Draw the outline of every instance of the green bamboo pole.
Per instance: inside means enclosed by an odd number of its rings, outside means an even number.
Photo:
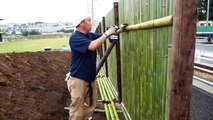
[[[95,109],[94,112],[98,112],[105,113],[106,111],[102,109]]]
[[[165,120],[168,120],[169,119],[168,115],[169,117],[169,103],[170,105],[169,100],[169,95],[170,87],[169,89],[170,84],[171,72],[170,73],[171,69],[171,48],[169,48],[168,51],[168,61],[167,65],[168,63],[167,68],[167,74],[168,72],[167,79],[167,97],[166,102],[167,100],[166,107],[166,111],[165,116],[166,116]],[[169,35],[169,38],[171,38],[171,35]]]
[[[113,95],[114,96],[117,101],[118,99],[118,94],[116,92],[115,88],[112,83],[107,77],[106,80],[106,81],[109,86],[111,91],[112,91]]]
[[[106,101],[106,99],[103,92],[103,88],[101,84],[102,78],[103,78],[101,73],[100,77],[101,76],[98,80],[98,84],[101,96],[102,100],[105,101]],[[109,110],[107,105],[108,104],[104,103],[104,107],[107,119],[108,120],[110,120]],[[99,74],[100,74],[100,73],[99,72]]]
[[[141,61],[142,73],[141,78],[141,82],[140,84],[141,88],[140,92],[141,90],[141,100],[140,98],[141,104],[140,103],[141,113],[141,118],[140,118],[141,120],[145,119],[145,115],[146,117],[145,112],[146,114],[145,109],[145,105],[146,91],[145,87],[146,83],[145,66],[145,45],[146,47],[145,42],[146,39],[145,36],[146,35],[144,31],[143,32],[141,31],[140,30],[141,36],[142,41],[143,39],[141,49],[142,49],[141,54],[141,58],[140,56]],[[146,1],[144,0],[142,2],[142,8],[141,13],[146,13]],[[143,20],[144,21],[148,20],[147,15],[148,14],[143,14],[142,19],[139,21]]]
[[[168,26],[172,25],[172,15],[171,15],[169,16],[168,16],[161,18],[148,21],[133,25],[130,25],[126,27],[127,32],[128,31],[137,30],[147,29],[161,27]]]
[[[98,84],[101,97],[101,100],[104,101],[104,99],[101,86],[100,84],[100,80],[101,78],[98,79]]]
[[[160,28],[157,28],[152,31],[154,31],[153,40],[154,40],[153,43],[153,53],[152,51],[153,57],[153,74],[152,72],[153,76],[153,80],[152,84],[153,88],[152,93],[153,99],[152,101],[154,105],[153,106],[153,119],[156,120],[154,119],[159,119],[158,116],[158,103],[157,105],[158,96],[157,91],[158,91],[157,87],[158,85],[157,74],[158,76],[157,71],[157,64],[159,64],[157,60],[157,47],[159,40],[157,39],[159,39],[157,35],[158,35],[158,29]],[[155,10],[154,9],[155,13],[153,15],[158,18],[161,18],[161,16],[159,16],[160,11],[159,8],[159,4],[160,0],[156,0],[154,3],[153,7]]]
[[[146,66],[147,64],[146,68],[147,80],[147,89],[146,93],[148,93],[146,97],[147,99],[147,111],[149,111],[145,113],[147,113],[147,119],[152,119],[152,107],[151,109],[152,105],[152,96],[153,96],[152,92],[151,88],[152,90],[152,78],[151,80],[152,74],[151,76],[152,70],[152,53],[151,55],[152,49],[152,44],[153,40],[151,35],[153,32],[152,33],[153,29],[146,29],[148,30],[144,30],[148,33],[146,34],[147,36],[147,40],[146,38],[147,46],[146,44],[147,51],[147,55],[146,55],[147,57],[146,62],[147,62]],[[148,18],[149,19],[151,20],[155,18],[151,16],[153,16],[152,13],[153,15],[152,10],[153,12],[152,8],[152,4],[153,6],[152,0],[151,0],[148,2],[149,4],[147,8]],[[155,23],[154,21],[153,23]],[[155,25],[154,27],[156,27]]]
[[[114,117],[113,110],[111,104],[107,104],[108,108],[109,108],[110,120],[115,120],[115,115]]]
[[[144,61],[140,58],[142,58],[141,53],[142,55],[142,47],[140,47],[142,46],[138,47],[138,55],[137,57],[138,61],[138,65],[141,65],[136,68],[138,68],[137,72],[138,80],[138,84],[139,88],[138,93],[139,98],[138,99],[139,103],[135,106],[138,106],[139,114],[138,112],[139,116],[139,117],[137,118],[142,119],[142,107],[143,109],[142,100],[143,102],[142,98],[143,96],[142,91],[143,87],[142,86],[143,80],[141,75],[142,75],[143,70],[142,61]],[[136,39],[140,40],[141,36],[141,32],[143,31],[138,31],[137,36],[139,37]],[[142,44],[143,41],[139,41],[139,44]]]
[[[169,55],[169,43],[171,40],[172,39],[171,34],[172,28],[171,30],[169,26],[166,30],[165,28],[166,39],[165,40],[165,48],[166,52],[165,59],[166,57],[165,65],[165,69],[164,84],[165,84],[164,87],[165,85],[164,90],[164,107],[163,120],[167,120],[169,115],[168,116],[168,111],[169,105],[168,107],[169,98],[168,100],[169,96],[168,97],[169,90],[167,89],[169,85],[169,83],[168,85],[170,79],[168,79],[169,74],[170,72],[168,71]],[[170,3],[172,3],[172,1],[163,1],[165,2],[164,4],[166,5],[165,14],[171,14],[169,13],[170,11],[169,9],[173,6],[171,5],[170,7]]]
[[[115,117],[114,116],[113,110],[111,104],[109,102],[107,105],[109,112],[110,118],[109,116],[110,120],[114,120]],[[105,92],[106,92],[106,91],[105,90]],[[109,98],[108,97],[108,99],[109,99]]]
[[[101,83],[101,87],[103,88],[103,94],[105,98],[105,101],[110,101],[108,96],[104,87],[103,80],[103,78],[100,83]]]
[[[125,120],[129,120],[129,119],[126,113],[127,111],[126,112],[123,106],[121,107],[122,111],[123,115],[124,113]]]
[[[113,99],[111,94],[110,93],[108,88],[105,82],[105,77],[102,81],[106,94],[108,95],[109,101],[113,101],[111,100]]]
[[[99,88],[101,95],[102,100],[105,101],[106,101],[106,100],[103,89],[102,84],[101,85],[102,78],[99,78],[98,82]]]
[[[109,109],[110,118],[112,118],[109,120],[116,120],[115,117],[115,115],[113,111],[112,105],[110,103],[108,104],[107,105]]]
[[[115,115],[115,119],[118,120],[120,120],[115,106],[114,102],[111,102],[112,107],[114,115]]]
[[[164,43],[163,35],[164,33],[162,28],[159,28],[159,44],[158,42],[159,46],[158,48],[159,54],[159,58],[158,60],[160,64],[159,65],[159,69],[158,67],[159,73],[158,71],[159,75],[158,88],[158,108],[159,106],[158,111],[158,118],[161,120],[162,120],[162,110],[163,104],[162,106],[163,102],[162,98],[163,96],[163,62],[164,48],[163,41]],[[163,9],[160,7],[159,8],[161,12],[160,11],[160,16],[163,16]],[[160,0],[159,6],[162,6],[162,4],[163,0]]]
[[[105,101],[108,101],[107,97],[104,91],[105,91],[103,85],[102,80],[103,82],[103,77],[99,80],[100,84],[100,87],[102,91],[103,96]],[[110,113],[110,109],[106,103],[104,103],[104,107],[106,112],[107,120],[111,120]]]
[[[101,86],[103,89],[103,93],[106,99],[106,101],[110,101],[111,98],[110,97],[107,93],[107,91],[106,87],[104,83],[104,78],[102,78],[100,84],[101,82]],[[107,104],[107,106],[109,113],[108,112],[109,116],[109,120],[114,120],[115,118],[115,116],[113,112],[113,108],[112,108],[111,104]]]
[[[104,79],[103,75],[103,71],[101,70],[99,74],[100,74],[101,78],[100,76],[99,83],[101,95],[104,101],[108,101],[105,91],[103,84],[103,79],[104,81],[103,77]],[[111,116],[110,111],[111,111],[107,104],[105,102],[104,104],[104,108],[106,112],[106,114],[107,120],[111,120],[111,117],[110,114]]]
[[[109,96],[109,97],[111,104],[112,109],[114,114],[113,114],[116,120],[120,120],[119,119],[116,109],[114,102],[113,102],[115,99],[111,91],[110,90],[110,89],[106,82],[106,79],[104,79],[103,82],[105,86],[106,91]]]
[[[108,90],[104,81],[105,81],[104,77],[101,82],[104,89],[104,93],[107,98],[107,101],[112,101],[112,97],[111,96],[108,92]]]
[[[156,113],[159,118],[160,113],[159,110],[160,106],[159,103],[160,99],[159,101],[160,82],[161,81],[160,78],[160,63],[159,65],[160,61],[160,46],[161,48],[160,44],[157,43],[160,43],[160,39],[157,39],[156,44],[156,89],[155,87],[156,91],[156,101],[155,99],[156,103],[156,107],[155,110],[156,108]],[[158,29],[157,32],[157,38],[160,38],[160,29]],[[160,0],[159,2],[161,2]]]
[[[99,87],[101,94],[103,100],[106,101],[107,101],[107,99],[104,93],[104,89],[102,85],[103,77],[102,77],[101,77],[98,82],[99,83]],[[109,109],[106,103],[104,103],[104,106],[106,113],[107,120],[110,120]],[[102,74],[100,75],[102,76]]]
[[[112,113],[113,117],[117,120],[119,120],[119,119],[115,106],[113,101],[114,99],[112,93],[109,88],[107,84],[106,83],[106,79],[104,79],[102,80],[103,84],[103,85],[105,89],[105,91],[108,96],[111,103],[110,107],[112,108],[112,112],[114,113]]]
[[[109,86],[106,81],[107,81],[106,77],[103,77],[101,81],[103,86],[101,86],[105,88],[105,91],[108,96],[111,103],[111,107],[114,114],[113,114],[116,120],[120,120],[119,119],[115,105],[113,101],[115,100],[115,97],[114,97],[112,92]],[[103,72],[100,73],[103,74]]]
[[[160,44],[161,40],[160,35],[160,28],[156,29],[156,38],[157,38],[155,42],[156,42],[155,57],[156,59],[155,60],[156,64],[155,68],[156,74],[155,82],[156,80],[155,87],[156,92],[155,96],[156,94],[155,99],[156,97],[155,102],[155,111],[157,119],[159,119],[159,114],[160,116],[159,111],[160,106],[159,103],[160,105],[159,100],[160,102],[159,97],[159,90],[160,92],[159,87],[160,89],[159,85],[160,86],[159,82],[160,82],[159,76],[160,78],[160,66],[159,68],[160,64]],[[160,7],[162,0],[158,0],[157,2],[157,6],[156,6],[158,13],[157,11],[156,16],[159,17],[157,18],[162,17],[161,12],[161,5]]]
[[[109,109],[106,103],[104,103],[104,107],[106,112],[105,111],[107,119],[107,120],[111,120],[109,119],[111,118],[109,113]]]
[[[106,81],[107,81],[106,77],[103,81],[103,83],[104,83],[108,93],[111,99],[111,101],[116,100],[116,99],[111,90],[109,86]]]
[[[144,81],[143,86],[143,90],[144,88],[143,92],[144,96],[143,105],[143,112],[144,114],[143,119],[148,119],[148,112],[145,112],[150,110],[148,110],[149,104],[148,105],[149,101],[149,96],[150,94],[148,90],[149,86],[148,88],[149,83],[148,78],[148,56],[149,58],[148,54],[149,46],[148,48],[149,44],[149,40],[148,36],[149,32],[148,30],[144,30],[142,31],[143,35],[143,47],[142,45],[143,53],[143,65],[144,69],[143,74],[144,74],[143,81]],[[149,11],[150,4],[149,1],[144,1],[145,5],[144,3],[143,13],[144,12],[148,13],[144,15],[144,21],[148,21],[146,22],[144,22],[134,25],[133,30],[135,29],[135,30],[139,29],[137,30],[141,30],[149,27],[146,26],[150,26],[154,23],[152,22],[150,22]],[[142,27],[143,26],[145,27]],[[139,28],[136,28],[137,27]]]
[[[154,29],[150,29],[149,32],[150,39],[149,42],[149,59],[148,63],[149,67],[148,71],[149,79],[148,77],[149,81],[149,90],[151,94],[149,96],[150,101],[149,104],[150,104],[149,109],[150,113],[149,115],[149,119],[154,119],[155,115],[155,107],[154,109],[155,103],[154,98],[155,96],[154,91],[155,93],[154,88],[154,83],[155,81],[153,75],[154,77],[154,61],[155,61],[153,52],[154,50],[154,44],[156,40],[155,38],[156,30]],[[157,17],[156,16],[156,1],[154,1],[152,0],[150,4],[150,19],[159,18]]]

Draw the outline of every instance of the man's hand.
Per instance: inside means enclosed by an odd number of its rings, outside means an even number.
[[[104,33],[108,38],[110,35],[117,34],[116,30],[118,30],[114,27],[111,27]]]

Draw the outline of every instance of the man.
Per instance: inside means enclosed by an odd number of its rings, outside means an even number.
[[[67,82],[69,92],[70,92],[71,97],[71,101],[69,115],[70,113],[69,119],[72,120],[86,120],[90,117],[91,117],[96,106],[97,100],[97,88],[95,80],[96,78],[96,49],[100,47],[110,35],[115,34],[116,34],[116,30],[115,28],[111,28],[108,30],[103,34],[98,34],[90,32],[91,30],[91,18],[88,14],[83,14],[75,20],[74,25],[75,27],[76,25],[76,31],[71,35],[69,43],[71,48],[72,53],[71,62],[70,77]]]

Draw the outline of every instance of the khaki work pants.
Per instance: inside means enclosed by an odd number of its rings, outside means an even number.
[[[97,92],[97,84],[95,80],[92,84],[91,83],[93,89],[92,102],[93,100],[91,107],[89,104],[89,91],[88,93],[89,88],[88,86],[89,84],[83,80],[74,77],[70,77],[70,78],[67,82],[68,89],[70,93],[71,97],[71,101],[69,115],[69,120],[86,120],[90,117],[91,117],[93,113],[97,103],[97,97],[98,99]]]

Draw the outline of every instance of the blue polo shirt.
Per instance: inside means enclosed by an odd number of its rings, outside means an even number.
[[[72,53],[71,64],[71,68],[70,70],[71,76],[84,80],[90,83],[95,80],[96,76],[96,51],[92,51],[88,50],[89,45],[91,42],[91,41],[96,39],[100,37],[103,34],[98,34],[89,32],[88,34],[85,34],[78,31],[75,31],[70,37],[69,44],[71,48]]]

